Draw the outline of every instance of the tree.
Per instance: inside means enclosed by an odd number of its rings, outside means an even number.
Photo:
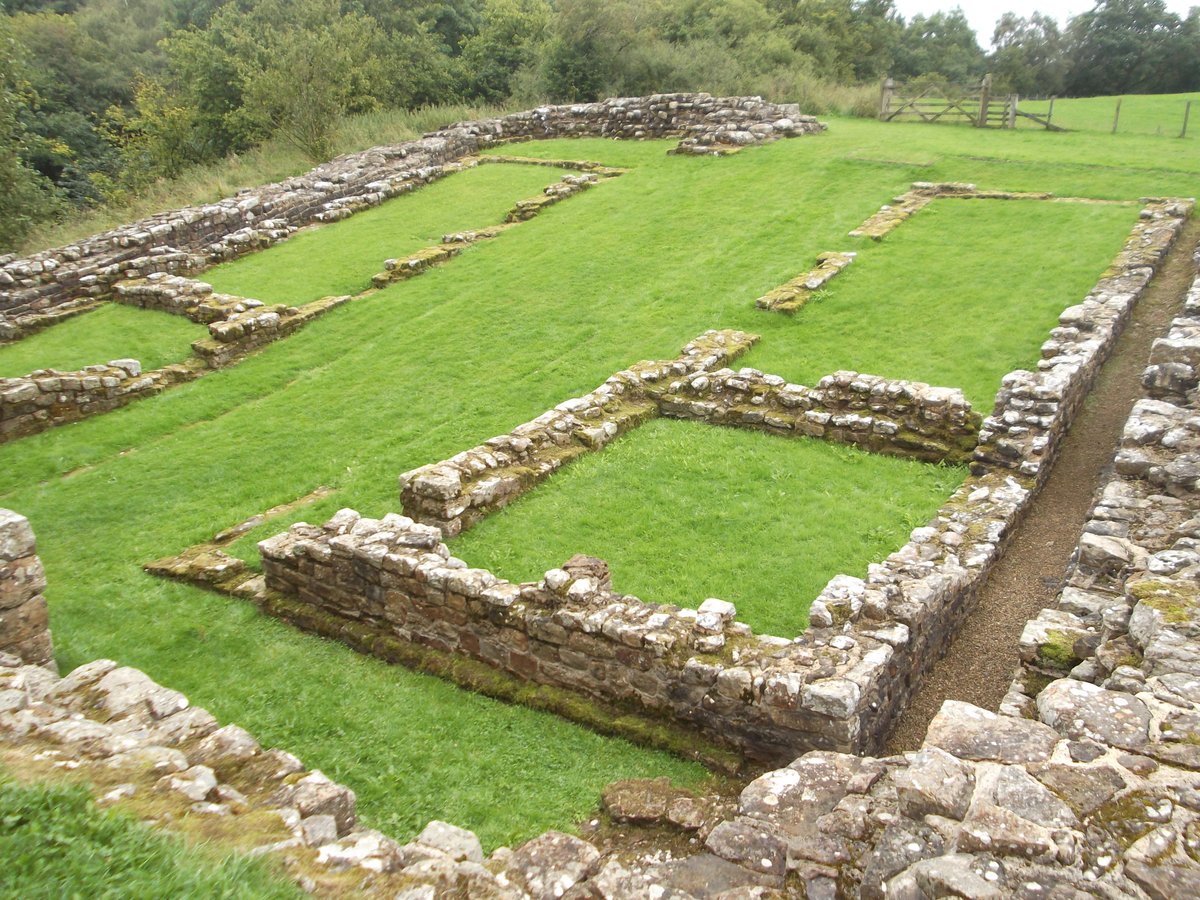
[[[0,252],[13,251],[35,223],[50,217],[61,208],[61,201],[52,183],[27,163],[27,158],[43,142],[35,135],[30,135],[22,121],[37,104],[37,99],[24,75],[25,63],[21,47],[13,38],[4,20],[0,18]]]
[[[1073,18],[1068,27],[1070,66],[1066,79],[1066,92],[1075,96],[1132,93],[1176,92],[1199,89],[1197,61],[1200,56],[1200,28],[1194,27],[1195,9],[1186,22],[1166,9],[1163,0],[1100,0],[1093,9]]]
[[[26,58],[37,63],[24,67],[32,94],[37,97],[36,114],[29,115],[25,124],[29,132],[43,138],[38,147],[27,154],[27,162],[65,191],[72,202],[90,202],[99,198],[94,175],[112,176],[119,160],[115,148],[98,127],[108,106],[119,101],[126,92],[128,75],[114,71],[114,63],[102,45],[80,29],[74,17],[47,13],[17,15],[8,20],[13,39],[22,47]]]
[[[1028,19],[1006,12],[997,23],[992,38],[994,49],[989,68],[998,81],[1017,93],[1027,95],[1034,94],[1055,95],[1061,93],[1064,86],[1067,67],[1063,38],[1054,19],[1036,12]]]
[[[875,79],[891,70],[896,46],[900,40],[903,25],[892,0],[773,0],[768,6],[778,13],[781,25],[789,31],[794,48],[814,60],[816,69],[828,78],[845,81]]]
[[[985,57],[970,26],[960,8],[948,12],[937,12],[928,17],[917,15],[904,28],[897,47],[894,73],[902,77],[914,77],[919,75],[936,73],[955,83],[963,84],[977,80],[984,74]]]
[[[511,94],[513,77],[519,70],[531,68],[536,62],[549,34],[554,11],[546,0],[493,0],[485,6],[483,22],[478,32],[464,41],[459,63],[466,94],[491,102],[503,100]]]

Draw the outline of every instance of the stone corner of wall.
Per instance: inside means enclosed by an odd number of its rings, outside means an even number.
[[[27,664],[46,667],[56,671],[46,600],[43,593],[46,586],[45,572],[37,555],[34,535],[28,519],[10,510],[0,508],[0,654],[17,658]]]

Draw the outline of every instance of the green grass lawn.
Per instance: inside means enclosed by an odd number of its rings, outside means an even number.
[[[931,204],[874,247],[868,240],[846,239],[837,248],[853,246],[861,256],[790,321],[772,321],[769,336],[740,363],[811,385],[826,374],[843,369],[961,388],[977,410],[988,413],[1003,374],[1036,363],[1038,348],[1064,308],[1064,298],[1082,299],[1104,267],[1061,265],[1065,244],[1079,257],[1100,262],[1114,257],[1136,218],[1139,207],[1015,201],[938,200]]]
[[[708,596],[735,602],[739,618],[760,633],[792,638],[807,627],[807,608],[832,576],[842,571],[862,578],[867,563],[878,561],[905,542],[912,528],[926,523],[965,476],[965,470],[888,457],[810,439],[794,439],[697,423],[658,419],[629,434],[602,453],[589,455],[528,495],[450,542],[451,551],[474,566],[484,566],[513,581],[535,580],[579,551],[609,560],[616,590],[650,600],[694,608]]]
[[[939,334],[958,328],[957,379],[983,394],[986,375],[976,375],[979,284],[1012,310],[1004,328],[1022,328],[1021,318],[1048,314],[1036,285],[1047,278],[1060,287],[1059,308],[1076,303],[1108,263],[1134,218],[1132,208],[1091,217],[1075,207],[1010,219],[987,253],[957,254],[966,207],[934,205],[878,246],[845,235],[913,180],[973,180],[987,187],[1121,198],[1194,192],[1200,159],[1156,138],[990,132],[834,119],[827,134],[754,148],[727,159],[666,156],[672,142],[559,141],[521,144],[522,154],[592,159],[633,169],[422,276],[341,308],[242,363],[110,414],[0,446],[0,504],[30,516],[50,578],[48,594],[59,660],[64,670],[102,655],[135,665],[271,745],[284,747],[358,791],[363,820],[404,840],[433,816],[479,830],[489,847],[569,824],[594,805],[603,783],[617,777],[664,774],[695,781],[700,769],[531,711],[496,703],[361,656],[261,616],[250,605],[144,575],[140,565],[211,537],[217,530],[327,484],[338,494],[293,516],[319,522],[342,504],[374,516],[398,509],[398,473],[455,454],[588,390],[637,359],[670,358],[705,328],[745,328],[765,335],[755,361],[797,378],[809,353],[826,353],[821,370],[851,359],[814,340],[841,341],[838,331],[816,332],[819,310],[861,290],[852,279],[880,278],[876,302],[893,310],[879,319],[900,345],[915,334],[904,301],[947,277],[966,298],[953,323],[929,322]],[[863,254],[813,309],[794,319],[753,309],[754,298],[805,270],[822,250],[855,248]],[[432,188],[392,201],[412,220],[442,216],[446,203]],[[894,269],[888,262],[910,241],[928,241],[926,268]],[[925,367],[920,346],[888,375],[948,380]],[[1032,365],[1045,332],[1031,327],[1019,361]],[[499,210],[531,192],[522,190],[494,207]],[[1004,216],[1001,203],[977,207]]]
[[[0,848],[4,863],[0,867],[0,896],[29,900],[86,897],[290,898],[304,896],[293,884],[271,871],[265,862],[242,856],[231,856],[206,847],[191,846],[142,824],[125,814],[97,809],[87,788],[79,785],[19,785],[6,779],[0,770]]]
[[[1117,135],[1150,135],[1178,138],[1182,130],[1187,101],[1193,101],[1185,144],[1193,148],[1200,139],[1200,92],[1194,93],[1153,95],[1127,95],[1121,98]],[[1052,122],[1068,129],[1111,134],[1116,110],[1117,96],[1055,99]],[[1018,109],[1045,116],[1049,108],[1049,101],[1027,101],[1021,100]],[[1019,119],[1019,128],[1042,128],[1036,123],[1027,119]]]
[[[303,230],[269,252],[250,255],[216,267],[200,276],[217,290],[270,303],[302,304],[325,296],[357,293],[371,287],[371,276],[384,270],[384,261],[440,242],[443,234],[500,223],[518,199],[537,195],[568,172],[552,168],[514,164],[510,165],[485,165],[446,177],[421,189],[424,198],[415,203],[391,202],[357,214],[333,228],[320,227]]]
[[[207,336],[207,329],[182,317],[158,311],[140,309],[113,303],[67,320],[19,341],[0,347],[0,377],[18,377],[43,368],[71,371],[121,358],[139,359],[144,372],[183,360],[191,354],[190,342]]]

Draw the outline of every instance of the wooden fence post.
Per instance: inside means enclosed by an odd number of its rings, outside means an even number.
[[[880,120],[886,120],[890,109],[891,101],[894,91],[894,82],[892,78],[885,75],[881,81],[881,95],[879,116]]]
[[[1019,95],[1013,93],[1009,99],[1007,128],[1012,129],[1016,129],[1016,122],[1018,111]]]
[[[980,105],[979,116],[976,126],[981,128],[986,127],[988,119],[988,109],[990,97],[991,83],[991,76],[988,74],[984,76],[981,84]]]
[[[1049,131],[1052,120],[1055,97],[1052,96],[1049,101],[1049,106],[1046,119],[1046,129]]]
[[[1122,98],[1117,98],[1112,130],[1112,134],[1116,134],[1117,132],[1121,107]]]
[[[1188,100],[1186,103],[1182,129],[1181,131],[1180,138],[1185,138],[1187,133],[1189,117],[1190,117],[1190,112],[1192,101]]]

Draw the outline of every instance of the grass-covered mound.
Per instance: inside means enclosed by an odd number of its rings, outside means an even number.
[[[119,305],[113,303],[72,318],[16,342],[0,347],[0,377],[20,377],[38,369],[51,368],[70,371],[120,358],[139,359],[145,372],[191,356],[191,342],[209,335],[205,328],[182,317],[163,312]]]
[[[522,144],[522,154],[591,159],[632,169],[433,271],[344,307],[238,365],[104,416],[0,446],[0,504],[30,516],[49,575],[52,624],[63,669],[105,655],[137,667],[269,744],[284,747],[358,792],[363,821],[404,839],[434,816],[478,830],[490,846],[569,824],[594,805],[601,785],[616,777],[653,774],[700,778],[698,768],[527,710],[505,706],[363,657],[260,616],[252,606],[143,574],[141,565],[211,537],[217,530],[327,484],[338,493],[293,517],[319,521],[344,504],[374,516],[398,509],[397,474],[452,455],[582,393],[639,358],[670,358],[706,328],[737,327],[763,333],[760,364],[797,378],[811,353],[828,353],[823,369],[840,359],[834,347],[800,343],[820,310],[903,250],[904,232],[940,243],[921,271],[895,270],[874,301],[890,304],[896,345],[913,344],[904,304],[920,287],[954,275],[957,296],[986,287],[996,304],[1013,312],[1005,327],[1024,327],[1024,295],[1052,278],[1061,308],[1077,302],[1111,260],[1135,214],[1064,206],[1055,228],[1013,221],[985,254],[957,254],[962,223],[931,208],[879,246],[861,242],[862,256],[812,309],[793,319],[753,309],[754,298],[808,268],[821,250],[854,248],[846,233],[914,180],[968,180],[989,187],[1125,198],[1194,192],[1200,159],[1148,137],[1114,144],[1103,136],[1011,133],[836,120],[827,134],[750,149],[729,159],[668,157],[671,142],[625,143],[586,140]],[[963,383],[986,383],[972,367],[979,332],[970,302],[957,315],[928,325],[961,335],[954,361]],[[445,204],[432,188],[392,201],[408,217],[434,217]],[[1030,326],[1020,362],[1033,365],[1048,322]],[[910,367],[876,374],[923,378],[921,346],[911,346]]]
[[[649,600],[694,608],[708,596],[735,602],[739,619],[761,633],[792,638],[807,627],[807,609],[831,576],[843,571],[862,577],[866,563],[880,560],[906,540],[910,529],[926,522],[966,475],[965,470],[888,457],[809,439],[793,439],[702,424],[658,419],[625,437],[604,452],[586,457],[534,492],[451,542],[451,550],[474,566],[487,567],[512,581],[533,580],[579,551],[608,560],[616,589]]]

